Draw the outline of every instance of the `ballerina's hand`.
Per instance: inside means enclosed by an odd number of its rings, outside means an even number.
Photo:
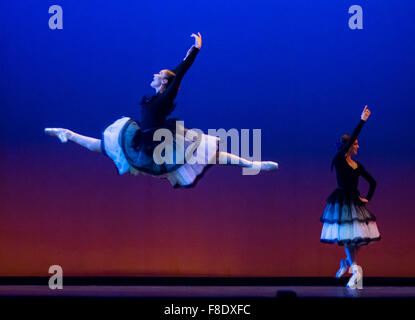
[[[195,44],[193,45],[192,46],[188,51],[184,59],[185,60],[189,55],[193,47],[195,47],[199,49],[201,48],[201,42],[202,44],[201,37],[200,33],[197,34],[199,35],[197,35],[193,33],[193,34],[190,36],[195,38]]]
[[[366,121],[369,117],[371,113],[369,109],[367,107],[367,105],[366,105],[362,113],[361,118],[362,120]]]
[[[192,33],[191,37],[194,37],[195,39],[195,46],[199,49],[201,48],[202,42],[201,33],[200,35],[199,31],[197,35],[193,33]]]
[[[369,201],[367,199],[360,197],[359,196],[360,201],[362,201],[364,203],[368,203]]]

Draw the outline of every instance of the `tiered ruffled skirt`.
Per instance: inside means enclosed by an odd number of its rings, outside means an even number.
[[[365,204],[359,199],[358,194],[349,194],[339,187],[329,197],[324,212],[320,220],[323,224],[320,242],[326,243],[336,243],[339,245],[352,245],[358,247],[381,239],[376,223],[376,218],[367,208]]]
[[[186,128],[179,122],[174,119],[167,120],[164,129],[167,129],[171,134],[172,139],[159,139],[162,141],[154,141],[153,136],[154,131],[146,132],[141,131],[139,123],[128,117],[124,117],[119,119],[105,129],[102,136],[101,145],[102,152],[112,159],[117,168],[119,174],[123,174],[129,172],[134,175],[147,174],[161,178],[168,179],[173,187],[192,187],[203,175],[210,166],[215,163],[220,140],[218,137],[204,134],[199,131],[190,130]],[[163,158],[159,159],[169,159],[172,161],[156,161],[153,151],[160,145],[164,151],[159,153]]]

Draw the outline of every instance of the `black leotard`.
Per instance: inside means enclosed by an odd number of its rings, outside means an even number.
[[[176,96],[182,79],[187,70],[188,70],[194,61],[199,51],[197,47],[193,46],[188,56],[174,69],[172,71],[176,74],[174,78],[167,88],[161,93],[157,93],[150,98],[144,97],[141,103],[141,129],[146,130],[152,128],[158,128],[163,126],[167,116],[171,113],[174,108],[174,100]]]
[[[369,200],[371,199],[374,193],[376,186],[376,182],[374,178],[370,175],[360,163],[356,161],[358,165],[357,169],[353,169],[347,162],[345,156],[349,149],[357,138],[365,122],[362,119],[354,130],[350,138],[346,144],[338,151],[333,159],[333,163],[336,170],[336,172],[338,187],[344,190],[347,194],[354,195],[358,195],[358,179],[360,175],[369,182],[369,190],[366,199]]]

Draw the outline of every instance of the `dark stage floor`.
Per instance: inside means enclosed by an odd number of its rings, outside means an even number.
[[[275,298],[278,293],[283,296],[295,293],[296,298],[415,298],[415,287],[366,287],[361,290],[354,290],[343,287],[329,286],[205,286],[97,286],[65,286],[60,290],[52,290],[46,285],[4,285],[0,287],[0,297],[77,297],[108,298],[217,298]]]
[[[190,285],[64,285],[62,290],[50,290],[48,285],[30,284],[4,284],[0,285],[0,309],[5,312],[11,311],[14,315],[24,314],[29,315],[62,314],[76,317],[90,313],[94,318],[111,316],[115,319],[131,318],[131,314],[138,319],[279,319],[288,313],[292,316],[303,315],[305,311],[308,315],[326,313],[331,309],[338,313],[346,314],[366,313],[371,316],[384,316],[385,312],[390,312],[396,316],[412,311],[415,301],[415,287],[410,284],[406,286],[367,286],[360,290],[351,290],[343,286],[325,285]]]

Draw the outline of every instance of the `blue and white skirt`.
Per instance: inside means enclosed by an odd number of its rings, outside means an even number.
[[[353,195],[349,195],[342,189],[338,187],[329,197],[324,212],[320,219],[323,224],[320,241],[324,243],[336,243],[341,246],[345,245],[362,246],[381,239],[376,222],[376,218],[368,209],[365,204],[358,198],[358,194]]]
[[[123,117],[114,122],[103,131],[101,143],[101,149],[104,154],[111,158],[117,168],[118,174],[130,173],[134,175],[145,174],[167,179],[173,187],[193,187],[211,165],[216,163],[216,154],[219,149],[219,137],[204,134],[200,131],[187,129],[175,119],[168,119],[162,129],[168,129],[167,135],[159,141],[154,141],[153,136],[156,129],[151,129],[147,131],[142,131],[138,122],[128,117]],[[171,138],[164,138],[171,135]]]

